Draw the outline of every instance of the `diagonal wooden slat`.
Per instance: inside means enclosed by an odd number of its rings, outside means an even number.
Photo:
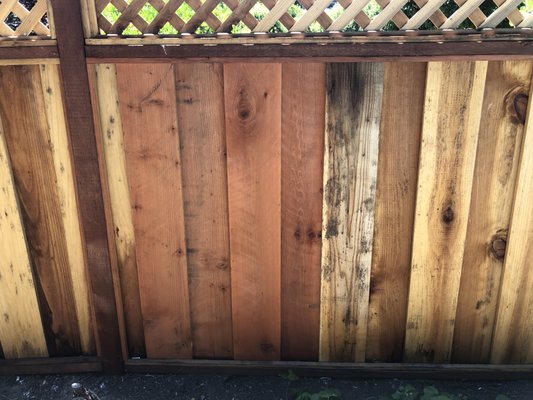
[[[249,29],[253,30],[258,22],[249,12],[254,5],[256,4],[257,0],[243,0],[239,4],[237,0],[226,1],[226,4],[232,9],[232,13],[221,25],[217,30],[217,32],[229,32],[234,24],[238,23],[239,21],[243,21]],[[236,5],[235,8],[231,6]],[[251,17],[251,21],[249,18],[246,17]]]
[[[365,12],[361,11],[356,15],[353,19],[359,26],[363,28],[367,26],[371,21],[370,19]],[[353,0],[339,0],[339,5],[340,3],[342,7],[346,9],[351,5],[352,1]]]
[[[131,22],[140,32],[144,32],[148,24],[141,16],[137,15],[136,15],[132,18]],[[111,2],[117,9],[120,13],[124,13],[128,7],[128,3],[124,0],[111,0]]]
[[[328,14],[324,12],[325,7],[322,7],[322,13],[318,15],[318,17],[314,19],[325,29],[330,26],[333,21],[332,20]],[[302,4],[306,9],[310,11],[314,4],[318,3],[321,0],[300,0],[300,4]],[[297,31],[293,25],[292,31]],[[305,14],[302,18],[302,20],[305,16]]]
[[[493,12],[480,26],[480,28],[494,28],[501,22],[509,15],[511,10],[516,9],[522,1],[520,0],[507,0],[505,3],[498,7],[498,9]]]
[[[0,21],[4,21],[10,13],[14,7],[17,2],[18,4],[18,0],[6,0],[1,3],[0,4]]]
[[[106,17],[105,18],[102,14],[98,14],[97,17],[98,27],[104,32],[108,34],[112,26],[112,23],[108,21]]]
[[[194,33],[196,30],[202,23],[211,13],[217,6],[219,4],[219,0],[206,0],[185,25],[183,28],[183,32]]]
[[[280,23],[281,22],[289,31],[293,25],[294,25],[295,21],[293,17],[286,13],[279,18]],[[276,6],[277,0],[262,0],[263,4],[270,10],[271,10]]]
[[[101,14],[110,2],[110,0],[95,0],[95,9],[97,14]]]
[[[257,26],[255,27],[254,32],[267,32],[287,11],[290,6],[294,4],[294,0],[277,0],[274,7],[271,10],[269,14],[265,16],[265,18],[261,20]]]
[[[533,27],[533,12],[532,12],[517,26],[520,28],[522,28]]]
[[[333,31],[342,30],[358,15],[369,2],[371,0],[355,0],[350,3],[348,7],[345,9],[344,13],[339,16],[328,28],[329,31]]]
[[[180,31],[183,26],[186,23],[174,12],[173,12],[168,20],[164,22],[162,26],[167,22],[171,25],[177,30]],[[169,3],[166,3],[162,0],[149,0],[149,3],[159,12],[160,12],[164,11],[165,5]],[[154,32],[148,32],[151,33],[158,33],[158,31]],[[146,29],[145,32],[147,31]]]
[[[131,23],[134,17],[136,17],[147,2],[147,0],[133,0],[121,14],[112,26],[110,32],[111,33],[122,33],[125,28]]]
[[[429,0],[408,22],[408,23],[401,27],[402,30],[417,29],[437,11],[444,4],[446,0]]]
[[[47,11],[47,5],[46,0],[39,0],[34,6],[31,10],[29,14],[23,19],[21,23],[15,31],[14,35],[29,35],[33,31],[37,31],[39,29],[38,25],[42,25],[40,32],[44,28],[47,35],[49,32],[48,28],[41,23],[41,19]]]
[[[316,0],[308,10],[294,25],[291,30],[294,31],[303,31],[307,29],[313,22],[323,14],[324,10],[331,2],[331,0]],[[332,23],[331,19],[327,26],[322,26],[325,28],[329,27]]]
[[[183,20],[182,22],[180,18],[181,23],[176,26],[170,20],[172,16],[176,16],[175,11],[180,7],[184,0],[169,0],[164,6],[164,7],[159,10],[157,15],[154,20],[150,22],[146,30],[146,33],[150,33],[157,34],[164,25],[168,22],[176,29],[179,31],[183,25]]]
[[[409,0],[392,0],[382,11],[382,12],[377,15],[365,29],[370,30],[379,30],[389,22],[402,8]]]
[[[215,31],[220,27],[221,23],[221,21],[211,13],[207,13],[205,21],[209,27]],[[201,0],[185,0],[185,1],[195,12],[195,13],[201,8],[202,4]]]
[[[456,12],[454,12],[440,28],[443,29],[451,29],[456,28],[465,20],[472,15],[475,10],[485,1],[483,0],[468,0],[465,4],[460,4],[457,2],[460,7]],[[471,21],[477,26],[476,22]]]
[[[397,14],[392,17],[392,21],[397,26],[395,27],[400,27],[404,25],[408,22],[409,18],[401,9]],[[383,9],[389,5],[390,1],[391,0],[377,0],[377,2],[382,8]]]

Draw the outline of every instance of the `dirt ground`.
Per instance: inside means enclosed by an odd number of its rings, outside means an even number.
[[[391,380],[336,380],[328,378],[310,379],[298,378],[294,376],[276,377],[239,377],[213,375],[207,376],[125,374],[121,376],[107,376],[88,374],[84,375],[8,376],[0,377],[0,400],[31,399],[54,400],[73,399],[71,384],[75,382],[81,383],[98,395],[101,400],[130,399],[143,399],[232,400],[256,399],[261,400],[313,400],[332,399],[401,400],[405,399],[468,400],[480,399],[487,400],[533,400],[533,381],[499,382],[419,381]]]

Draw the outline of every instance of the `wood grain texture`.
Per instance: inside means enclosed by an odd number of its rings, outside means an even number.
[[[427,80],[418,182],[418,189],[414,230],[404,360],[420,362],[446,362],[450,360],[455,316],[472,188],[473,175],[487,66],[486,62],[475,62],[449,63],[429,63]]]
[[[504,258],[510,219],[525,120],[527,99],[533,73],[533,62],[489,62],[483,106],[483,116],[480,127],[472,196],[457,309],[453,347],[452,361],[463,363],[488,363]]]
[[[39,70],[39,66],[22,66],[20,67],[3,67],[0,71],[0,86],[4,89],[0,94],[0,112],[3,123],[8,150],[10,155],[33,266],[35,270],[35,278],[48,348],[50,355],[77,355],[81,353],[80,333],[75,305],[76,303],[58,190],[56,183],[57,178],[54,166],[50,130],[46,117],[44,100]]]
[[[59,201],[67,245],[68,260],[72,278],[75,302],[75,309],[78,321],[81,349],[84,354],[92,355],[96,352],[91,316],[84,251],[78,215],[78,208],[71,162],[70,145],[67,132],[62,99],[62,90],[59,69],[57,65],[40,65],[40,71],[45,110],[48,123]]]
[[[175,66],[177,111],[183,169],[182,174],[189,283],[193,353],[194,357],[216,359],[233,357],[232,320],[231,311],[231,283],[226,160],[226,140],[224,112],[223,68],[221,64],[181,64]]]
[[[232,275],[231,273],[234,358],[242,360],[275,360],[280,358],[281,234],[281,64],[224,64],[224,77],[228,162],[229,217]]]
[[[502,282],[491,352],[491,363],[533,363],[533,293],[531,289],[533,285],[533,270],[531,266],[533,258],[533,194],[533,138],[533,100],[528,103],[521,154],[518,169],[518,174],[509,235],[509,239],[502,277]],[[533,83],[529,92],[529,99],[533,99]]]
[[[98,105],[98,114],[102,135],[102,149],[105,162],[113,225],[113,233],[115,249],[117,256],[117,265],[120,282],[129,355],[142,357],[146,355],[140,300],[137,265],[135,250],[135,238],[133,224],[123,139],[122,118],[120,112],[115,66],[111,64],[95,65],[95,81],[92,89],[95,93]]]
[[[283,360],[318,360],[320,305],[320,285],[322,230],[322,192],[325,116],[326,64],[310,64],[288,63],[282,65],[282,137],[281,158],[282,162],[281,189],[281,325],[281,354]]]
[[[115,234],[112,212],[111,208],[109,184],[106,172],[106,165],[103,147],[103,136],[99,118],[100,114],[97,97],[95,91],[91,89],[91,102],[93,109],[93,116],[97,151],[99,171],[104,209],[105,221],[105,225],[108,241],[108,246],[110,266],[116,305],[118,328],[120,336],[120,342],[122,358],[125,361],[128,357],[128,350],[124,307],[122,298],[122,294],[117,252],[116,253]],[[94,66],[88,66],[88,70],[89,86],[92,88],[96,86],[96,75]]]
[[[386,63],[385,67],[383,105],[381,117],[377,187],[369,308],[368,337],[366,355],[367,361],[402,361],[404,338],[408,294],[415,206],[416,200],[419,152],[421,138],[427,63]]]
[[[136,245],[136,253],[142,314],[147,356],[151,358],[191,358],[192,352],[187,266],[181,176],[180,146],[177,124],[174,74],[172,64],[149,65],[133,64],[117,65],[117,80],[123,128],[125,153]]]
[[[49,0],[55,10],[62,10],[54,13],[54,21],[57,37],[57,44],[61,59],[60,67],[63,86],[65,112],[72,151],[72,156],[79,206],[80,221],[86,246],[86,257],[95,336],[98,356],[101,358],[104,371],[117,373],[123,370],[122,346],[115,290],[116,284],[112,270],[103,194],[91,100],[84,46],[83,26],[80,2],[67,0]]]
[[[48,353],[40,313],[30,257],[28,251],[13,178],[9,154],[7,149],[2,121],[0,117],[0,265],[0,316],[1,320],[0,329],[1,352],[3,357],[8,358],[35,357],[47,357]]]
[[[326,134],[324,172],[323,238],[322,263],[320,355],[320,360],[363,362],[365,358],[370,281],[379,135],[383,88],[384,66],[379,63],[361,64],[328,64],[326,115]]]

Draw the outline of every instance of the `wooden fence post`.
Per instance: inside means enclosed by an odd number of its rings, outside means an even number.
[[[123,363],[119,328],[104,209],[102,186],[100,178],[97,150],[84,45],[83,27],[80,2],[75,0],[51,0],[55,19],[54,23],[58,46],[63,84],[65,113],[70,137],[82,228],[82,232],[85,239],[89,288],[93,307],[95,336],[98,352],[103,364],[104,371],[110,373],[118,373],[123,371]]]

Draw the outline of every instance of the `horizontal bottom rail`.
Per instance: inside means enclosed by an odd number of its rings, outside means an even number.
[[[398,378],[407,379],[433,379],[452,380],[456,379],[471,380],[512,380],[533,379],[533,365],[499,365],[477,364],[423,364],[401,363],[342,363],[320,362],[292,362],[286,361],[272,362],[217,360],[187,360],[140,359],[126,361],[125,368],[126,372],[135,373],[207,374],[238,375],[279,375],[291,370],[297,375],[303,377],[320,377],[325,376],[337,378],[362,379]]]
[[[42,374],[68,374],[87,373],[91,372],[96,373],[102,372],[102,363],[98,357],[53,357],[49,358],[34,358],[22,359],[0,360],[0,375],[19,375]]]

